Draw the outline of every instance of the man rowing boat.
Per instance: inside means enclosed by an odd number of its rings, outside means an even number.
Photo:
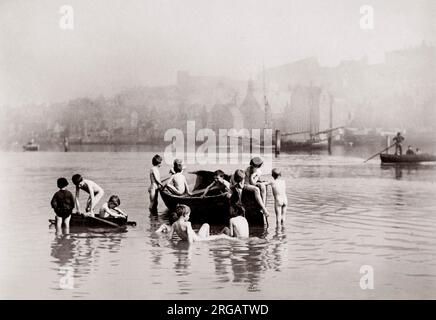
[[[395,155],[402,155],[402,143],[405,139],[401,134],[399,131],[396,136],[393,139],[393,140],[395,144]]]

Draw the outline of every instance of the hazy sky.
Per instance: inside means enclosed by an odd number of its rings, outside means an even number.
[[[432,44],[436,44],[436,1],[430,0],[273,0],[61,0],[0,0],[0,104],[61,101],[80,96],[113,95],[125,87],[174,84],[177,70],[187,70],[195,75],[221,75],[244,80],[255,76],[262,68],[275,66],[310,56],[317,56],[322,65],[335,65],[342,59],[360,58],[366,54],[371,62],[383,61],[384,52],[419,44],[424,40]],[[370,4],[374,7],[375,30],[362,30],[359,25],[360,5]],[[74,8],[74,30],[61,30],[59,26],[59,8],[66,3]]]

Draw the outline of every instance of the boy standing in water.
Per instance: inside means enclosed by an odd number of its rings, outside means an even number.
[[[158,190],[163,187],[163,185],[161,181],[159,169],[161,166],[162,161],[162,157],[158,155],[155,155],[152,159],[152,167],[150,170],[150,186],[148,190],[149,194],[150,202],[149,209],[151,214],[157,214],[158,212],[157,207],[158,209],[158,194],[159,196]]]
[[[80,190],[82,190],[89,194],[89,196],[85,210],[85,212],[89,212],[93,216],[95,215],[94,210],[97,204],[102,198],[104,194],[104,190],[97,184],[93,181],[85,179],[79,174],[72,175],[72,180],[76,187],[76,197],[75,199],[77,212],[81,213],[80,212],[79,197]]]
[[[68,228],[71,216],[73,210],[75,205],[75,201],[73,196],[71,192],[66,189],[68,183],[67,179],[62,177],[57,180],[57,187],[60,189],[54,195],[51,201],[51,205],[54,210],[56,214],[56,228],[60,229],[63,223],[66,228]]]
[[[286,191],[286,185],[285,180],[281,178],[281,172],[276,167],[272,171],[272,176],[275,180],[269,183],[272,188],[274,199],[274,204],[276,216],[276,222],[277,224],[285,222],[286,217],[287,205],[288,205]]]

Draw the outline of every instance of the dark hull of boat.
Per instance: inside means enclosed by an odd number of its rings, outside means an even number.
[[[26,145],[24,146],[23,147],[24,151],[39,151],[39,145]]]
[[[95,218],[77,214],[72,214],[70,221],[70,227],[75,227],[98,228],[125,228],[129,225],[135,226],[137,222],[129,221],[124,219],[112,218]],[[50,219],[49,222],[51,223],[55,223],[55,219]],[[106,221],[110,223],[106,223]]]
[[[380,154],[380,158],[382,163],[414,163],[427,162],[431,162],[436,161],[436,156],[429,154],[407,155],[402,155],[402,156],[391,154]]]
[[[311,141],[304,142],[286,141],[282,141],[281,144],[281,150],[284,151],[292,151],[319,150],[323,150],[328,148],[328,144],[324,141],[316,142],[309,142]]]
[[[165,190],[160,192],[162,199],[169,210],[173,213],[177,204],[183,204],[189,206],[191,210],[190,220],[194,223],[207,223],[215,225],[227,225],[230,219],[229,210],[229,200],[226,194],[203,197],[205,198],[190,196],[176,196]],[[264,226],[263,216],[258,205],[253,196],[244,192],[242,198],[242,202],[246,210],[245,216],[250,225]],[[170,218],[171,222],[175,220],[175,216],[171,214]]]

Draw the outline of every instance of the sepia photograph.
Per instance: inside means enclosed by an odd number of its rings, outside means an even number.
[[[168,316],[243,315],[272,316],[271,300],[436,300],[436,0],[95,0],[0,0],[0,300],[138,300],[171,301],[162,312]],[[222,303],[196,307],[188,301],[218,301]]]

